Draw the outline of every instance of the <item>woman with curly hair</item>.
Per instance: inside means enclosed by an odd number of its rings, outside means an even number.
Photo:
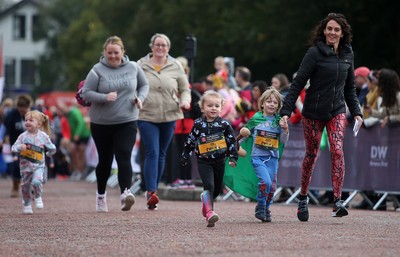
[[[330,145],[331,161],[332,167],[331,171],[334,202],[332,217],[341,217],[349,214],[341,200],[345,171],[343,144],[347,122],[346,117],[346,103],[354,120],[358,121],[358,129],[363,121],[354,81],[354,55],[350,44],[352,39],[351,28],[343,14],[331,13],[320,21],[311,33],[310,42],[310,47],[304,57],[287,95],[280,113],[283,119],[288,120],[295,108],[295,103],[300,93],[310,79],[310,85],[307,91],[302,111],[303,118],[302,120],[306,147],[306,151],[302,165],[301,186],[298,205],[297,216],[300,221],[308,221],[309,217],[308,204],[308,192],[312,174],[317,159],[322,133],[326,126]]]

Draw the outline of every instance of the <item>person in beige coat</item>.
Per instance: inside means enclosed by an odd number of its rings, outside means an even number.
[[[147,200],[147,208],[150,210],[156,210],[159,199],[156,194],[161,177],[164,169],[167,150],[174,134],[176,120],[183,119],[183,114],[182,109],[186,109],[190,108],[191,97],[188,80],[183,68],[179,62],[168,54],[171,46],[170,40],[166,35],[157,33],[151,39],[149,45],[152,51],[138,61],[146,76],[150,86],[148,95],[139,114],[138,126],[142,142],[145,148],[145,152],[143,168]]]

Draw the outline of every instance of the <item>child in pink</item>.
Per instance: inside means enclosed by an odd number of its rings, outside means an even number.
[[[35,204],[37,209],[42,209],[43,207],[42,195],[43,183],[43,177],[45,170],[45,155],[50,156],[56,152],[56,148],[49,138],[50,131],[49,120],[48,116],[41,112],[34,110],[25,114],[25,120],[24,124],[26,130],[20,135],[12,146],[12,152],[19,153],[20,159],[21,185],[23,204],[23,214],[32,214],[32,188],[33,188]]]

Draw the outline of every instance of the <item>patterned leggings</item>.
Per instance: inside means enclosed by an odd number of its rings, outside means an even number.
[[[343,141],[347,122],[345,114],[343,113],[336,116],[328,122],[323,122],[321,121],[308,119],[303,117],[302,123],[303,121],[304,134],[306,146],[306,151],[302,166],[301,187],[301,195],[306,195],[308,191],[311,178],[319,151],[321,138],[324,127],[326,126],[330,146],[331,162],[332,167],[331,172],[334,200],[338,200],[341,199],[342,189],[345,172],[345,165],[343,151]]]

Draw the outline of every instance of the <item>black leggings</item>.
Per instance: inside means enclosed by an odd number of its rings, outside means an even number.
[[[111,173],[112,164],[114,154],[118,167],[118,180],[120,188],[122,194],[125,188],[130,189],[132,182],[132,175],[131,154],[136,140],[137,126],[136,121],[126,123],[109,125],[103,125],[91,123],[91,131],[97,150],[99,158],[99,162],[96,168],[97,188],[99,194],[105,194],[107,182]]]
[[[208,160],[204,160],[199,158],[198,161],[198,166],[199,174],[202,180],[204,190],[208,190],[210,192],[214,200],[219,195],[222,189],[224,173],[225,165],[225,159],[213,160],[212,159]]]

